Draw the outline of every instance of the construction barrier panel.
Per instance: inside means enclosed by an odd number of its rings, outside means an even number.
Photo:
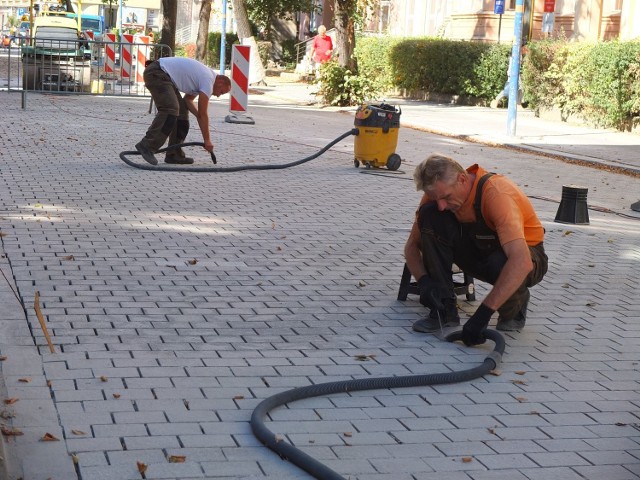
[[[133,60],[132,49],[132,45],[134,42],[134,35],[130,34],[122,34],[122,44],[120,60],[121,66],[121,78],[123,82],[127,82],[131,83],[132,73]]]
[[[248,98],[249,76],[251,47],[244,45],[233,45],[232,50],[232,63],[231,80],[230,103],[230,114],[224,120],[229,123],[246,123],[251,124],[255,123],[253,119],[246,114],[248,103]]]
[[[135,79],[135,83],[140,84],[144,83],[144,79],[143,75],[147,59],[150,57],[150,50],[151,38],[148,36],[137,36],[136,39],[136,58]]]
[[[105,33],[105,56],[104,69],[105,73],[111,74],[115,74],[115,62],[116,34],[112,33]]]

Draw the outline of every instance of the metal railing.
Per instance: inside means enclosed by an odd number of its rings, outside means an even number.
[[[98,41],[79,40],[75,41],[46,38],[40,38],[19,49],[9,47],[6,72],[0,71],[0,87],[6,78],[7,91],[22,91],[24,109],[28,92],[55,92],[59,94],[80,94],[114,96],[151,96],[144,86],[143,72],[147,61],[173,54],[167,45],[146,43],[141,41],[127,42],[109,41],[108,37]]]

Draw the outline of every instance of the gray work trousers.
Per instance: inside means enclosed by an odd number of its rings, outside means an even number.
[[[157,113],[146,133],[141,143],[154,153],[162,148],[168,137],[170,146],[184,143],[189,130],[189,112],[181,94],[172,81],[168,74],[161,69],[159,62],[154,61],[145,68],[144,75],[145,86],[151,94],[157,109]],[[180,147],[167,151],[168,156],[184,158],[185,154]]]

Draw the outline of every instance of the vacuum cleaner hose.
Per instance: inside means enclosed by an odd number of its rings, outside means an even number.
[[[494,330],[486,330],[486,337],[495,343],[493,351],[486,357],[482,365],[462,371],[454,372],[405,376],[369,378],[325,383],[298,388],[280,393],[263,400],[253,411],[250,423],[254,435],[266,446],[318,479],[323,480],[346,480],[342,476],[325,465],[278,437],[264,425],[264,420],[269,412],[276,407],[298,400],[337,393],[346,393],[354,391],[422,386],[455,383],[471,380],[487,374],[498,366],[505,348],[505,341],[501,334]],[[456,331],[446,337],[446,341],[453,342],[461,339],[461,331]]]
[[[160,165],[142,164],[135,163],[127,157],[131,155],[140,155],[139,151],[124,151],[119,154],[121,160],[131,166],[139,169],[156,171],[203,172],[212,172],[225,173],[252,170],[272,170],[283,169],[303,164],[320,156],[332,147],[347,137],[353,135],[358,135],[359,131],[357,128],[353,128],[332,141],[316,153],[312,155],[299,160],[284,164],[252,165],[244,165],[229,167],[205,167],[197,166],[181,167]],[[156,153],[162,153],[175,148],[189,146],[204,146],[203,142],[189,142],[184,144],[174,145],[160,150]],[[215,158],[212,153],[212,158],[216,164]]]

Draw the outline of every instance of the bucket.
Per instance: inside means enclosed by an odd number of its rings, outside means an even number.
[[[104,81],[100,80],[93,80],[91,83],[91,93],[94,94],[100,94],[104,93]]]

